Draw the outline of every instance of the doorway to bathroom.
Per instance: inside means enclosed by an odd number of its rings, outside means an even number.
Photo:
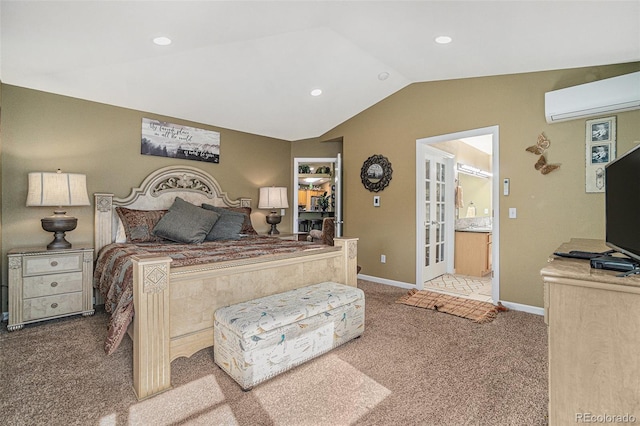
[[[420,139],[416,143],[416,284],[418,289],[428,289],[479,300],[497,302],[499,298],[499,221],[493,219],[499,217],[498,126],[477,129]],[[436,177],[440,183],[434,188],[432,183],[433,177],[427,174],[434,165],[438,171]],[[433,155],[442,159],[434,162]],[[437,233],[429,233],[435,226]]]

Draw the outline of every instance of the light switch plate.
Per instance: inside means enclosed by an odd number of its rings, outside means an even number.
[[[373,203],[374,207],[379,207],[380,205],[380,196],[374,196],[373,199]]]
[[[509,218],[513,219],[517,218],[517,209],[515,208],[509,208]]]

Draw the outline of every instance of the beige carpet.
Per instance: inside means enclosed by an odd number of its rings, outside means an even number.
[[[507,311],[508,309],[499,303],[497,306],[490,303],[423,290],[419,290],[412,289],[408,293],[397,300],[396,303],[433,310],[454,315],[472,320],[478,323],[492,322],[500,311]]]
[[[107,357],[102,349],[108,317],[102,311],[91,317],[75,317],[26,326],[23,330],[9,333],[4,326],[0,332],[0,416],[3,425],[19,425],[245,425],[321,426],[362,425],[545,425],[547,409],[547,332],[542,317],[515,311],[501,313],[493,322],[480,325],[466,319],[394,303],[406,290],[359,280],[366,297],[366,328],[363,336],[303,365],[257,386],[250,392],[243,392],[237,384],[213,363],[212,349],[205,349],[188,358],[177,359],[172,364],[172,390],[139,403],[135,398],[131,386],[132,343],[128,337],[113,355]]]

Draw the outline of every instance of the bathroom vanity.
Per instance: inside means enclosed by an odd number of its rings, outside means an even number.
[[[457,274],[481,277],[490,273],[492,269],[492,260],[491,256],[492,248],[492,233],[490,228],[476,227],[463,228],[465,229],[456,230],[455,235],[455,272]]]

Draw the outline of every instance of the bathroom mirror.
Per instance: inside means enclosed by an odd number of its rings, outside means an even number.
[[[458,175],[458,185],[463,189],[463,207],[458,209],[458,218],[477,217],[487,217],[491,216],[492,208],[491,199],[492,201],[491,190],[491,179],[460,173]],[[472,208],[470,212],[471,202],[475,208],[475,216],[472,215]]]

